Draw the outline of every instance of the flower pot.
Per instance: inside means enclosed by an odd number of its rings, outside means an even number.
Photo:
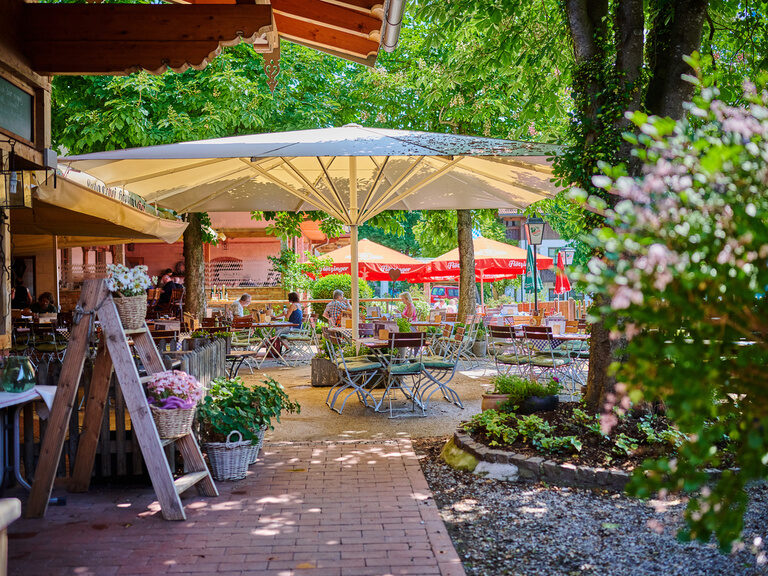
[[[209,459],[211,474],[216,481],[238,480],[245,478],[250,459],[253,451],[251,441],[242,441],[242,434],[238,431],[233,431],[228,436],[226,442],[214,442],[203,444]],[[238,435],[240,440],[230,441],[234,433]]]
[[[208,337],[197,337],[193,338],[187,338],[183,340],[183,350],[188,351],[192,351],[201,348],[207,344],[211,341]]]
[[[339,379],[338,368],[330,359],[316,357],[311,360],[311,387],[328,387],[333,386],[338,383]]]
[[[190,433],[195,413],[195,408],[190,408],[162,409],[150,404],[150,410],[159,435],[161,439],[179,438]]]
[[[546,412],[555,410],[559,404],[559,397],[556,395],[542,397],[534,396],[526,399],[518,409],[518,413],[523,414],[529,414],[541,412]]]
[[[496,410],[509,399],[510,395],[508,394],[482,394],[481,409],[484,410],[488,410],[492,409]]]
[[[472,349],[474,355],[479,358],[486,356],[487,350],[487,343],[484,338],[483,340],[479,340],[474,343]]]
[[[144,294],[136,296],[122,296],[113,298],[116,307],[124,329],[127,330],[136,330],[143,327],[147,311],[147,296]]]

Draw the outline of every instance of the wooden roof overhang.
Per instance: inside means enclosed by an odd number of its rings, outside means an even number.
[[[120,75],[144,69],[154,73],[161,73],[168,69],[182,71],[190,67],[201,69],[226,46],[244,41],[254,46],[255,51],[272,55],[275,60],[279,57],[279,37],[350,60],[372,66],[378,54],[384,19],[383,0],[271,0],[252,0],[246,3],[237,3],[233,0],[177,0],[172,4],[86,4],[27,3],[23,4],[23,52],[33,70],[42,75]]]

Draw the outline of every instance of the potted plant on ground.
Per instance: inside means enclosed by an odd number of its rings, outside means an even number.
[[[115,304],[124,329],[129,330],[137,330],[144,325],[147,309],[147,289],[152,288],[157,282],[157,277],[151,277],[147,274],[148,266],[137,266],[133,268],[128,268],[121,264],[112,264],[107,266],[107,273],[106,284],[108,289],[113,295],[113,300]]]
[[[321,337],[318,347],[318,353],[311,359],[311,387],[328,387],[333,386],[339,382],[338,368],[334,362],[329,358],[325,339]]]
[[[218,378],[213,381],[207,395],[199,408],[199,417],[202,427],[203,446],[208,455],[211,471],[216,480],[235,480],[244,478],[249,464],[255,461],[265,430],[274,428],[273,419],[279,422],[281,413],[286,412],[292,413],[301,411],[299,404],[291,401],[282,386],[274,378],[269,378],[260,385],[248,387],[240,377],[230,379]],[[238,440],[230,441],[233,434],[237,434]]]
[[[557,378],[552,378],[543,383],[516,375],[506,374],[500,374],[492,379],[493,388],[491,393],[483,394],[481,406],[483,410],[493,409],[505,411],[512,411],[524,414],[554,410],[559,402],[558,394],[561,387]]]
[[[472,351],[475,356],[479,358],[485,357],[487,351],[486,328],[482,322],[478,327],[474,344],[473,343]]]
[[[146,386],[148,403],[160,437],[165,439],[170,438],[178,438],[190,433],[196,405],[203,398],[203,387],[193,376],[178,370],[169,370],[152,374]]]

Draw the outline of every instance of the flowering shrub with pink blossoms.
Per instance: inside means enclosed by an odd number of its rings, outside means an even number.
[[[714,533],[723,547],[731,546],[740,537],[747,498],[744,488],[748,481],[768,477],[768,226],[768,87],[744,82],[743,106],[733,107],[718,100],[719,93],[710,80],[691,78],[699,94],[687,108],[687,119],[678,122],[637,113],[630,116],[639,129],[639,136],[629,136],[643,165],[641,177],[629,177],[623,168],[607,168],[592,181],[620,198],[614,208],[607,211],[607,226],[592,239],[601,256],[591,259],[584,277],[593,292],[606,296],[610,304],[600,311],[616,337],[627,338],[626,357],[616,365],[619,392],[628,392],[623,403],[662,400],[668,415],[687,437],[675,459],[646,462],[644,472],[636,474],[631,489],[638,496],[670,492],[690,494],[683,537],[708,540]],[[708,486],[705,469],[721,467],[724,459],[735,462],[738,471],[724,470],[718,482]],[[588,200],[600,210],[599,200]]]
[[[202,386],[193,376],[178,370],[166,370],[152,375],[147,384],[147,396],[150,404],[162,409],[192,408],[202,399],[204,391]]]

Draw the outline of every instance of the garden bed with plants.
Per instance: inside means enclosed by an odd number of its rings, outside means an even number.
[[[512,375],[499,375],[493,379],[493,391],[485,397],[494,401],[494,409],[484,410],[461,427],[475,441],[491,448],[528,456],[540,456],[555,462],[606,468],[634,469],[645,460],[673,456],[685,437],[663,414],[654,413],[648,409],[615,410],[613,426],[602,426],[599,415],[587,413],[581,404],[574,402],[544,402],[558,393],[559,385],[556,379],[543,383]],[[724,444],[720,467],[732,466],[732,458]],[[536,407],[554,404],[554,409],[539,411]]]

